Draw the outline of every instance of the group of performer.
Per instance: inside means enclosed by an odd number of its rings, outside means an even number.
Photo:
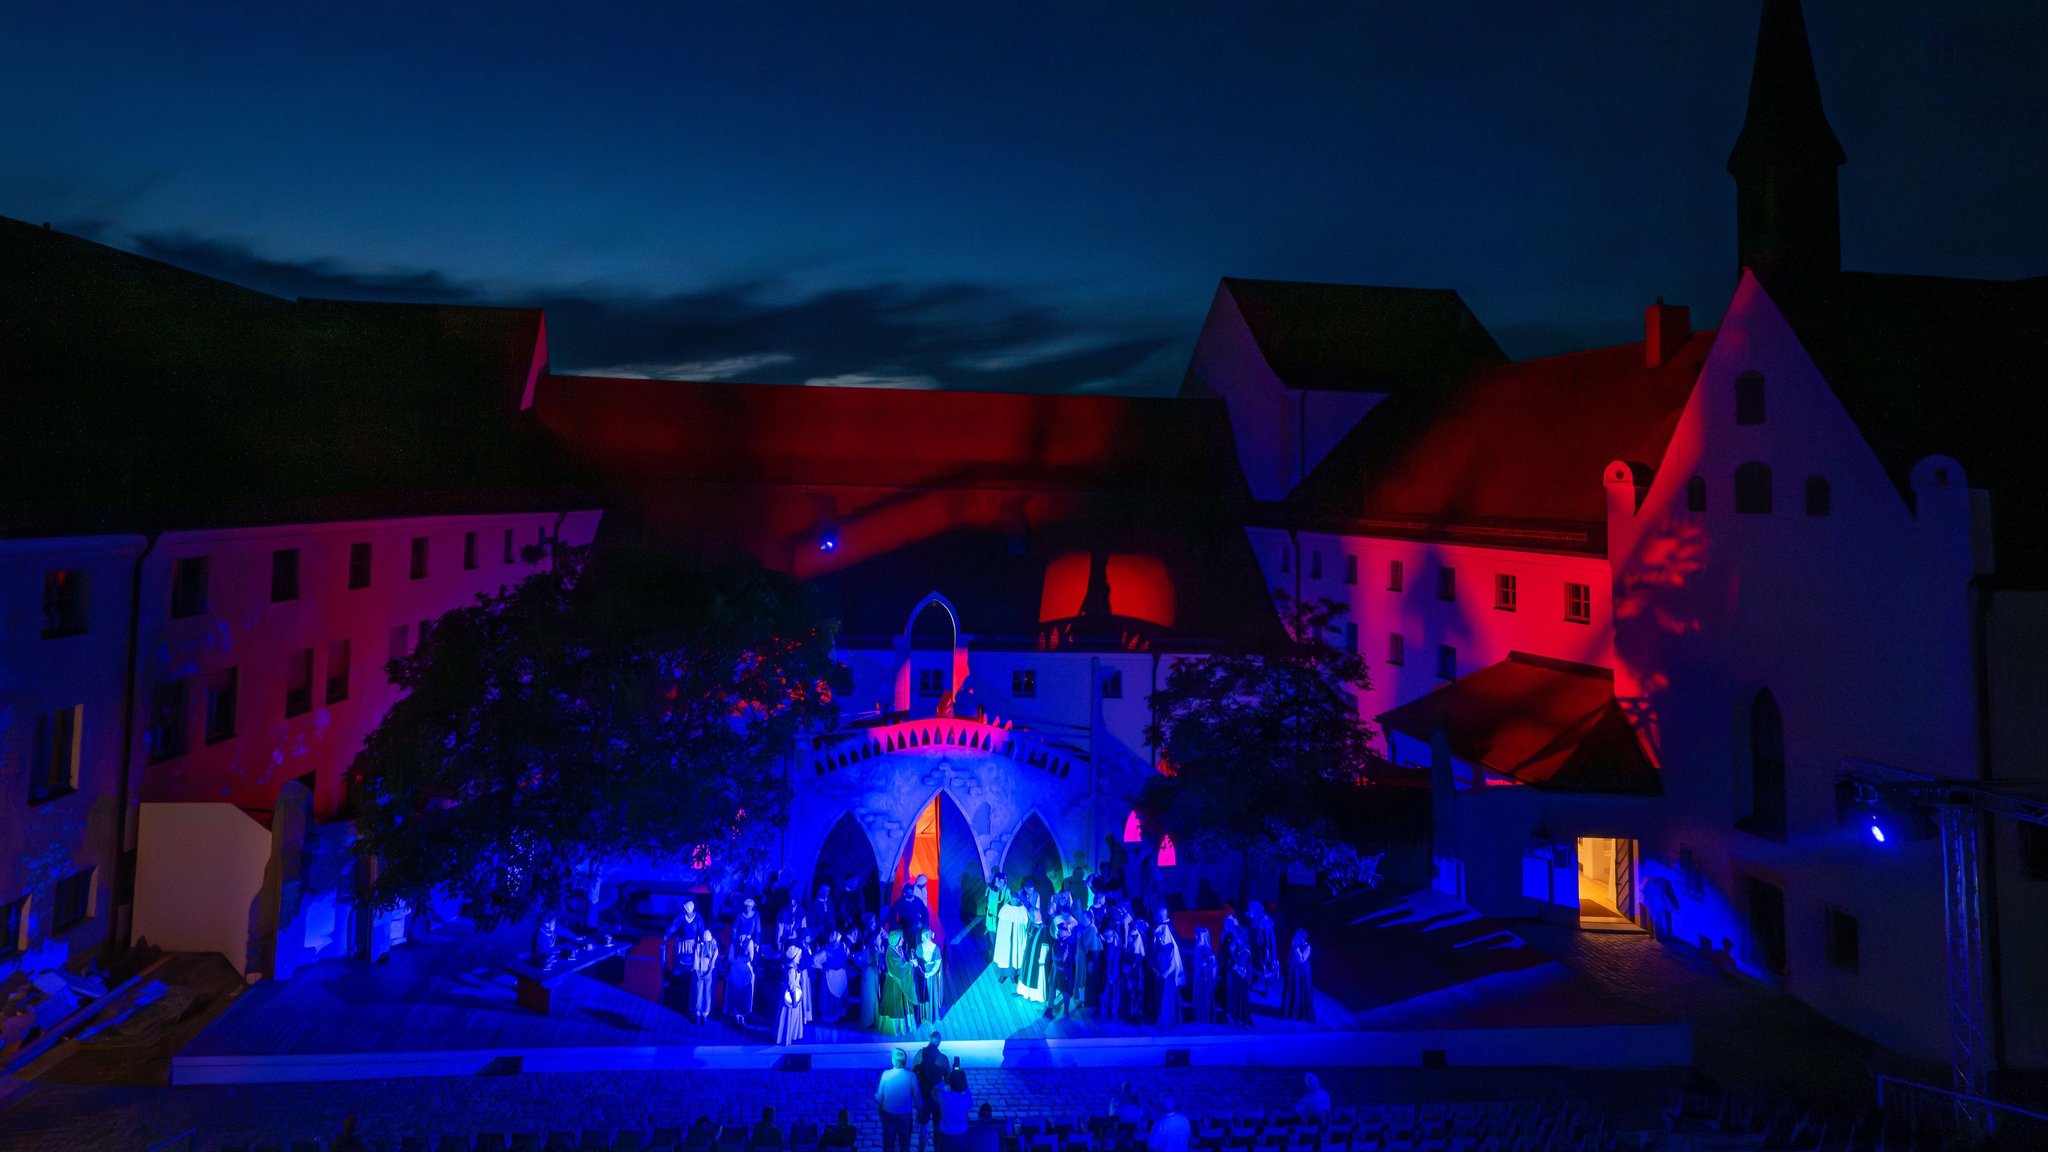
[[[1312,954],[1306,931],[1298,929],[1286,954],[1278,950],[1276,925],[1258,901],[1249,902],[1243,921],[1226,909],[1218,940],[1205,927],[1197,929],[1192,945],[1180,941],[1164,901],[1148,902],[1141,896],[1096,891],[1087,883],[1042,898],[1031,878],[1014,891],[999,872],[987,892],[983,920],[998,978],[1026,1001],[1045,1005],[1045,1015],[1168,1028],[1180,1023],[1252,1025],[1252,1002],[1278,980],[1283,1018],[1313,1021]]]
[[[1311,947],[1305,930],[1297,930],[1287,951],[1278,949],[1276,925],[1257,900],[1249,903],[1242,920],[1227,909],[1217,938],[1201,927],[1190,944],[1178,939],[1165,903],[1073,881],[1063,890],[1041,895],[1033,878],[1014,890],[999,872],[982,897],[980,916],[949,941],[954,946],[976,933],[1000,982],[1048,1016],[1167,1028],[1180,1023],[1252,1025],[1252,1002],[1278,984],[1283,1018],[1314,1019]],[[665,965],[672,988],[698,1024],[721,1018],[744,1030],[771,1018],[775,1044],[795,1044],[810,1025],[855,1026],[893,1036],[924,1031],[943,1013],[947,941],[934,919],[929,878],[917,875],[882,912],[868,911],[859,878],[818,886],[812,901],[790,898],[771,924],[764,924],[752,896],[741,899],[725,947],[694,900],[687,900],[664,936]]]

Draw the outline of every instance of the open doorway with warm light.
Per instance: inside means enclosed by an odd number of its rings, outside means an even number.
[[[1637,926],[1634,922],[1636,841],[1598,837],[1582,837],[1577,840],[1579,923],[1582,929],[1608,931],[1637,931]]]

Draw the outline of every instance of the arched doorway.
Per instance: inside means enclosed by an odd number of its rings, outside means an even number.
[[[829,830],[819,850],[809,886],[802,895],[808,901],[814,900],[819,886],[831,886],[838,918],[845,919],[850,911],[853,915],[880,912],[881,869],[869,836],[850,811],[842,815]],[[850,899],[845,893],[850,879],[857,895]]]
[[[891,901],[898,899],[920,874],[927,878],[927,899],[935,932],[946,946],[947,997],[949,1004],[979,976],[986,963],[985,951],[969,942],[986,887],[979,845],[968,818],[949,793],[941,790],[923,807],[895,863],[888,887]]]
[[[1027,879],[1033,882],[1042,899],[1049,901],[1052,894],[1060,889],[1060,881],[1064,876],[1060,849],[1049,827],[1035,810],[1027,816],[1012,838],[1004,857],[1003,869],[1013,890],[1021,890]]]
[[[950,601],[935,591],[922,598],[909,614],[899,645],[894,710],[916,718],[954,714],[957,704],[956,698],[966,678],[967,663],[958,613]]]

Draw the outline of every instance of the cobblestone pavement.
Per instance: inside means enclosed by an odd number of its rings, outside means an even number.
[[[326,1083],[167,1088],[31,1086],[0,1102],[0,1148],[10,1152],[140,1152],[167,1136],[198,1126],[201,1148],[332,1135],[350,1114],[359,1117],[359,1132],[379,1147],[394,1147],[399,1136],[684,1126],[702,1114],[718,1122],[753,1122],[770,1105],[784,1124],[798,1119],[823,1124],[847,1107],[861,1132],[860,1152],[879,1152],[881,1136],[872,1106],[875,1070],[832,1070],[803,1072],[691,1070],[673,1072],[530,1074]],[[990,1069],[968,1071],[975,1104],[990,1103],[999,1116],[1069,1116],[1104,1109],[1117,1084],[1129,1080],[1152,1104],[1169,1095],[1190,1115],[1291,1106],[1302,1093],[1302,1072],[1296,1069],[1197,1067],[1173,1069]],[[1579,1098],[1626,1126],[1655,1124],[1655,1111],[1675,1100],[1680,1073],[1386,1069],[1333,1069],[1320,1074],[1338,1104],[1474,1099]]]

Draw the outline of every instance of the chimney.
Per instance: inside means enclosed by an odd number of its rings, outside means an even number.
[[[1689,307],[1681,305],[1667,305],[1660,299],[1645,310],[1645,365],[1652,369],[1662,367],[1673,358],[1691,336]]]

